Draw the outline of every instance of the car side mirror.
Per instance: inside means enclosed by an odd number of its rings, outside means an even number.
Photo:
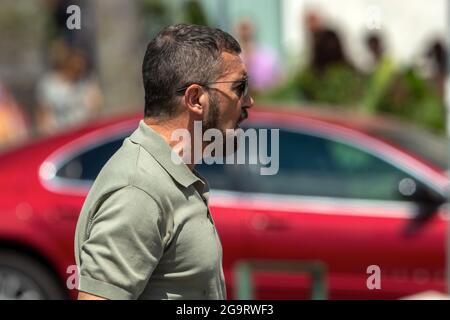
[[[410,236],[418,232],[438,211],[441,206],[447,202],[447,198],[435,190],[412,178],[403,178],[398,185],[398,190],[402,198],[415,204],[414,215],[406,227],[405,232],[406,235]]]

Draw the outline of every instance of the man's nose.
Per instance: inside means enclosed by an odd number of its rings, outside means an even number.
[[[249,108],[253,107],[254,103],[254,102],[253,98],[249,95],[248,94],[245,98],[244,103],[244,107]]]

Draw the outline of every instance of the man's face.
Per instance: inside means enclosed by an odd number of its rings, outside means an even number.
[[[215,128],[219,129],[223,134],[228,129],[235,129],[239,128],[239,124],[248,117],[248,113],[247,109],[253,107],[253,100],[250,96],[243,93],[243,83],[235,82],[237,83],[217,83],[210,85],[210,95],[208,112],[205,116],[204,129]],[[224,68],[224,73],[214,82],[229,81],[239,81],[247,78],[247,70],[240,56],[224,52],[221,54]]]

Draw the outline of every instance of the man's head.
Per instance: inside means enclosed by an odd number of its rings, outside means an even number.
[[[149,43],[144,59],[142,68],[145,93],[145,117],[161,121],[165,121],[183,114],[188,115],[190,119],[203,121],[205,130],[209,128],[217,128],[222,131],[236,128],[239,122],[246,118],[247,114],[245,109],[253,105],[253,100],[245,93],[247,72],[245,67],[239,55],[241,51],[240,45],[231,35],[218,29],[202,26],[180,24],[166,27]]]

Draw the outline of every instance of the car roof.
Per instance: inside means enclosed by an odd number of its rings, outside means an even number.
[[[380,136],[376,133],[391,128],[404,128],[404,130],[416,130],[416,128],[393,119],[386,116],[370,116],[359,113],[353,111],[339,110],[313,106],[285,105],[260,105],[253,108],[249,113],[249,123],[262,121],[267,122],[273,121],[300,128],[302,123],[313,122],[317,124],[332,125],[338,127],[352,130],[380,140],[403,149],[402,146],[387,140]],[[112,126],[121,125],[130,129],[135,128],[139,120],[143,118],[142,113],[129,113],[118,114],[93,121],[89,123],[65,132],[48,137],[40,137],[26,145],[32,148],[34,146],[35,152],[39,150],[45,153],[45,151],[40,149],[41,145],[44,149],[52,149],[69,142],[77,138],[103,128]],[[412,153],[407,150],[403,150],[410,154]],[[18,150],[23,149],[19,147]]]
[[[396,127],[400,126],[404,127],[409,126],[385,115],[381,116],[366,115],[352,111],[340,110],[319,107],[315,107],[284,105],[261,105],[251,109],[249,116],[249,121],[259,121],[269,116],[273,119],[278,119],[289,122],[295,125],[300,118],[304,120],[313,120],[330,124],[371,134],[373,128]],[[67,136],[76,136],[119,123],[126,122],[138,122],[144,115],[134,112],[129,114],[129,112],[105,117],[80,126],[69,131],[58,134],[52,137],[42,137],[39,139],[49,139]]]

